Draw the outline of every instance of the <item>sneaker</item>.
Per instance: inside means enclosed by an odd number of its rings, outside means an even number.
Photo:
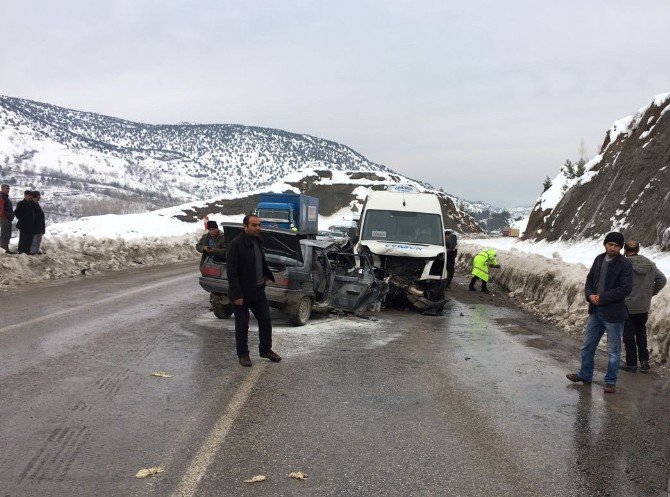
[[[566,378],[571,381],[574,382],[582,382],[585,384],[589,384],[592,382],[581,378],[575,373],[569,373],[571,374],[566,374]]]
[[[604,388],[604,392],[607,393],[615,393],[615,385],[610,383],[607,383]]]
[[[244,354],[246,355],[239,356],[239,364],[244,367],[251,367],[252,363],[250,359],[249,354]]]
[[[619,367],[620,370],[626,371],[634,373],[637,371],[637,366],[635,365],[631,366],[626,364],[620,364]]]
[[[640,370],[641,373],[648,373],[650,370],[649,362],[647,361],[641,361]]]
[[[281,357],[273,351],[271,350],[268,351],[264,353],[260,353],[260,357],[264,358],[268,358],[270,361],[275,362],[279,362],[281,361]]]

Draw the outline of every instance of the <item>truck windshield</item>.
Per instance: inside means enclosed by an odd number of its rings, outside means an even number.
[[[368,210],[365,215],[361,240],[373,240],[389,242],[399,242],[438,245],[443,245],[443,232],[441,218],[439,214],[377,210]]]
[[[258,209],[257,214],[262,221],[287,222],[289,221],[289,211],[285,210]]]

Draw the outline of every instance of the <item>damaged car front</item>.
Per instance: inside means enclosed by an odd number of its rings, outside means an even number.
[[[287,313],[292,324],[300,326],[307,323],[313,311],[328,311],[333,309],[356,313],[366,310],[379,311],[388,286],[376,277],[370,260],[365,256],[342,252],[341,246],[331,241],[325,241],[306,239],[289,230],[267,228],[261,231],[267,262],[275,278],[275,282],[267,282],[266,294],[271,307],[282,310]],[[200,286],[211,294],[212,308],[218,317],[228,317],[232,309],[228,296],[226,261],[209,257],[201,268]],[[223,227],[227,242],[231,240],[241,232],[241,225],[226,223]],[[223,305],[226,312],[220,312]]]

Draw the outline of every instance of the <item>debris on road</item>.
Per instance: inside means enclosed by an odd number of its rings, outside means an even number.
[[[165,471],[164,467],[160,466],[158,467],[154,467],[141,469],[135,476],[139,479],[154,475],[155,474],[163,473]]]
[[[296,472],[293,472],[288,475],[291,479],[292,478],[300,480],[304,480],[308,478],[308,475],[300,471]]]
[[[175,376],[164,371],[157,371],[152,373],[151,372],[151,376],[163,378],[171,378]]]
[[[265,475],[258,475],[246,480],[244,480],[244,483],[253,483],[262,482],[266,480],[267,479]]]

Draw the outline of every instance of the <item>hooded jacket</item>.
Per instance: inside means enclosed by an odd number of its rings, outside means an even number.
[[[652,296],[657,295],[665,285],[667,281],[665,276],[656,266],[652,261],[640,254],[627,257],[631,264],[633,269],[633,287],[632,291],[625,301],[630,314],[640,314],[647,313],[650,308]]]
[[[486,282],[489,280],[489,266],[496,267],[500,267],[496,259],[496,251],[493,249],[488,249],[477,254],[473,260],[473,264],[472,275]]]
[[[628,315],[625,299],[632,291],[633,283],[633,272],[631,263],[621,254],[619,254],[610,261],[605,280],[604,290],[600,296],[600,305],[596,306],[601,310],[604,321],[612,323],[624,322]],[[597,308],[589,300],[589,295],[598,295],[598,282],[603,260],[606,256],[606,251],[596,257],[586,279],[584,292],[586,301],[589,302],[589,315]]]

